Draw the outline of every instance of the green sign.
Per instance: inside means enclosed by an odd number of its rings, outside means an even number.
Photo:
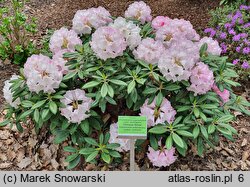
[[[118,119],[118,137],[123,138],[137,138],[137,139],[141,138],[143,139],[147,137],[147,120],[146,116],[119,116]]]

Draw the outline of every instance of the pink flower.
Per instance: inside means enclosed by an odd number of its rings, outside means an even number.
[[[161,72],[165,78],[169,81],[171,80],[175,82],[177,81],[188,80],[191,74],[191,71],[194,66],[199,59],[199,48],[192,41],[185,39],[181,39],[183,40],[179,40],[173,41],[170,47],[166,49],[166,50],[162,55],[159,60],[158,66]]]
[[[127,44],[131,50],[132,50],[140,44],[141,40],[140,31],[141,31],[140,27],[135,24],[131,21],[126,21],[126,19],[121,17],[119,17],[113,21],[115,22],[108,25],[112,27],[113,27],[121,31],[121,32],[125,38]]]
[[[128,9],[125,12],[125,17],[128,18],[134,19],[140,21],[143,25],[146,22],[150,22],[152,20],[151,11],[150,7],[146,5],[147,4],[142,1],[138,1],[140,2],[135,2],[129,5]]]
[[[104,8],[103,7],[99,7],[97,8],[92,8],[85,10],[78,10],[75,15],[73,19],[73,27],[72,29],[78,34],[91,34],[93,28],[96,29],[97,29],[100,27],[108,25],[108,23],[112,22],[111,16],[109,12]]]
[[[90,110],[92,102],[92,99],[86,97],[85,92],[84,90],[76,89],[75,90],[71,90],[66,92],[63,99],[61,99],[61,103],[62,103],[67,106],[64,108],[60,108],[61,114],[61,115],[66,117],[71,123],[80,123],[84,120],[90,116],[88,113]]]
[[[205,64],[201,62],[199,62],[193,69],[191,74],[190,81],[192,84],[187,89],[187,90],[195,92],[194,96],[195,95],[197,95],[204,94],[210,90],[211,90],[212,87],[214,83],[214,79],[213,72],[209,69],[208,65]]]
[[[148,150],[149,152],[147,154],[148,159],[152,162],[153,165],[157,167],[161,167],[164,166],[164,167],[168,166],[172,164],[176,161],[176,156],[174,156],[175,150],[175,148],[170,148],[172,149],[168,150],[164,148],[163,150],[159,150],[155,151],[152,147],[149,147]]]
[[[66,28],[62,28],[59,30],[55,31],[53,35],[51,37],[49,46],[51,51],[55,54],[56,53],[62,50],[66,50],[69,52],[74,52],[75,50],[75,46],[78,45],[82,45],[82,41],[81,40],[73,30],[69,30]]]
[[[155,99],[149,106],[148,103],[148,98],[140,109],[140,116],[146,116],[147,118],[147,122],[148,128],[156,125],[161,123],[162,124],[166,122],[171,123],[174,121],[176,113],[175,109],[172,107],[170,102],[165,98],[164,98],[160,107],[158,108],[156,107],[156,103]]]
[[[157,30],[163,27],[164,26],[168,25],[170,21],[171,20],[167,17],[163,16],[158,16],[152,20],[152,27],[156,30]]]
[[[212,40],[214,39],[207,37],[202,38],[199,42],[199,47],[200,47],[205,43],[207,43],[208,47],[207,52],[213,54],[213,55],[217,55],[219,56],[221,54],[222,50],[219,45],[219,44],[216,40]]]
[[[63,57],[63,54],[67,52],[68,51],[63,50],[61,51],[60,51],[53,55],[52,62],[53,63],[57,66],[58,70],[59,71],[63,73],[64,75],[68,73],[69,69],[68,70],[68,66],[66,66],[67,60],[66,61]]]
[[[18,108],[18,104],[19,105],[21,104],[20,99],[21,98],[18,98],[13,101],[13,94],[11,90],[11,87],[13,83],[10,83],[10,81],[11,81],[19,79],[19,76],[15,75],[12,75],[10,79],[11,80],[6,80],[4,83],[3,91],[3,95],[5,99],[8,104],[15,108]]]
[[[216,84],[214,84],[212,88],[215,93],[220,96],[223,102],[223,104],[229,101],[230,93],[227,89],[225,89],[221,92],[219,88],[218,88]]]
[[[101,27],[96,30],[93,34],[92,36],[92,40],[90,43],[92,49],[96,54],[99,58],[105,60],[109,58],[115,58],[118,56],[122,56],[123,54],[123,52],[126,48],[126,43],[125,39],[123,35],[118,29],[108,26],[104,27]]]
[[[147,39],[143,39],[139,46],[133,52],[134,55],[136,59],[145,61],[146,63],[151,64],[157,64],[159,60],[160,56],[161,56],[165,49],[163,45],[160,41],[155,41],[154,39],[150,38],[145,38]]]
[[[130,140],[128,139],[122,139],[118,138],[118,124],[116,123],[114,123],[110,125],[110,136],[109,143],[116,143],[120,144],[120,147],[116,149],[117,151],[121,152],[130,150]]]
[[[200,38],[199,34],[197,34],[197,33],[193,27],[193,25],[189,22],[191,21],[187,21],[183,19],[175,19],[171,20],[170,24],[171,24],[170,26],[175,28],[179,30],[186,39],[193,41],[198,41]]]
[[[59,88],[59,86],[62,80],[62,72],[58,71],[56,64],[52,63],[51,59],[49,57],[39,54],[41,55],[33,55],[27,59],[27,61],[24,65],[24,74],[27,80],[27,85],[30,91],[33,92],[40,93],[38,92],[43,91],[45,93],[51,93],[55,92],[55,89]]]

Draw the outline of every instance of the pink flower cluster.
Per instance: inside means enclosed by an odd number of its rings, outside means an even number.
[[[16,75],[12,75],[10,79],[11,80],[7,80],[4,82],[3,95],[7,103],[11,106],[15,108],[18,108],[18,104],[19,106],[21,102],[20,103],[20,98],[18,98],[14,100],[13,99],[13,94],[11,90],[12,83],[9,82],[15,80],[19,78],[20,77]]]
[[[230,93],[227,89],[225,89],[222,91],[220,91],[220,90],[215,83],[212,88],[215,93],[219,96],[220,96],[221,100],[222,98],[223,103],[221,104],[223,104],[229,101]]]
[[[118,18],[114,20],[115,21],[108,26],[110,26],[115,28],[119,30],[123,35],[125,37],[126,43],[132,51],[135,47],[136,47],[141,43],[141,39],[140,32],[141,31],[140,27],[135,24],[131,21],[126,21],[126,19],[121,17],[118,17]]]
[[[151,24],[154,29],[157,30],[170,24],[170,18],[169,18],[165,16],[158,16],[152,20],[152,24]]]
[[[91,34],[91,33],[93,29],[97,29],[100,27],[108,25],[108,23],[112,22],[112,19],[110,14],[106,9],[102,7],[97,7],[99,8],[92,8],[85,10],[78,10],[75,15],[73,19],[73,29],[76,33],[81,35],[84,34]]]
[[[213,38],[207,37],[202,38],[199,42],[199,49],[204,43],[208,43],[206,44],[208,45],[207,52],[213,55],[217,55],[219,56],[221,54],[222,50],[219,45],[218,41],[211,39]]]
[[[117,143],[121,145],[119,146],[121,147],[117,148],[117,151],[121,152],[130,150],[130,144],[129,139],[122,139],[118,138],[118,124],[116,123],[114,123],[110,125],[110,136],[109,143]]]
[[[147,155],[148,159],[151,161],[154,166],[159,167],[165,167],[170,165],[176,161],[176,156],[174,156],[175,150],[176,149],[172,148],[169,150],[168,150],[164,148],[162,150],[158,150],[156,151],[151,147],[149,147]]]
[[[194,95],[204,94],[210,90],[211,90],[212,87],[214,83],[214,79],[213,72],[209,69],[208,65],[205,64],[201,62],[199,62],[193,69],[191,73],[191,75],[190,80],[192,84],[187,89],[187,90],[192,91],[196,94]]]
[[[140,21],[143,25],[146,22],[150,22],[152,20],[151,11],[150,7],[143,2],[144,1],[138,1],[140,2],[135,2],[129,5],[128,9],[125,12],[125,17],[128,18],[134,19]]]
[[[154,39],[150,38],[145,38],[147,39],[143,39],[141,43],[139,45],[133,52],[134,55],[136,59],[145,61],[146,63],[151,64],[157,64],[159,60],[160,56],[161,56],[165,49],[163,45],[160,41],[155,41]]]
[[[80,123],[84,120],[90,116],[88,113],[91,107],[92,101],[90,98],[86,97],[85,92],[84,90],[76,89],[75,90],[71,90],[66,92],[63,99],[61,99],[61,103],[62,103],[67,106],[64,108],[60,108],[61,114],[61,115],[66,117],[71,123]]]
[[[66,28],[62,28],[59,30],[55,31],[53,35],[51,37],[49,46],[52,53],[53,52],[54,54],[62,50],[66,50],[68,52],[74,52],[75,50],[75,46],[78,45],[82,45],[82,41],[81,40],[73,30],[69,30]]]
[[[161,72],[166,79],[170,81],[171,80],[175,82],[176,81],[189,80],[190,74],[191,76],[191,71],[194,66],[199,59],[199,49],[195,43],[189,40],[185,39],[177,41],[176,41],[172,43],[170,47],[166,49],[164,53],[161,56],[159,60],[158,66]]]
[[[62,72],[59,71],[56,65],[52,61],[49,57],[42,55],[32,55],[32,56],[28,58],[26,63],[24,65],[24,74],[27,80],[27,85],[30,91],[33,92],[40,93],[38,92],[43,91],[45,93],[51,93],[55,92],[55,89],[59,88],[59,86],[62,80]]]
[[[92,40],[90,44],[92,49],[95,53],[100,59],[106,60],[109,58],[114,58],[118,56],[122,56],[123,54],[123,52],[126,48],[126,42],[124,37],[122,33],[118,29],[108,26],[104,27],[101,27],[96,30],[93,34],[92,36]]]
[[[67,52],[68,51],[62,50],[53,55],[52,62],[53,63],[57,66],[58,70],[59,71],[63,73],[61,74],[65,74],[64,75],[68,73],[69,69],[68,70],[68,66],[66,66],[67,61],[68,62],[67,60],[63,58],[63,54]]]
[[[148,128],[156,125],[161,123],[162,124],[166,122],[171,123],[173,122],[175,118],[176,112],[169,101],[165,98],[164,98],[160,107],[159,108],[156,106],[156,102],[155,100],[150,104],[148,106],[148,98],[140,109],[140,116],[147,116],[147,122]]]

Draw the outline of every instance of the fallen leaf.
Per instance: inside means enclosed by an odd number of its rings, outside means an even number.
[[[12,163],[8,163],[4,162],[6,163],[0,163],[0,169],[5,169],[10,167],[11,165],[12,167]]]
[[[243,147],[247,145],[247,139],[245,137],[242,142],[241,147]]]
[[[21,161],[21,162],[17,164],[18,167],[22,169],[27,167],[27,166],[31,164],[32,160],[31,158],[27,157],[25,158]]]
[[[242,155],[242,161],[246,161],[248,159],[249,155],[249,151],[244,151]]]

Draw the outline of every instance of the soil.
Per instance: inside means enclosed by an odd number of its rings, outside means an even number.
[[[43,132],[37,136],[32,129],[32,124],[27,121],[28,126],[24,129],[24,133],[18,133],[15,128],[5,127],[0,130],[0,170],[65,170],[66,164],[64,160],[68,153],[64,153],[61,146],[53,144],[53,136]],[[238,136],[235,136],[235,142],[231,142],[222,137],[218,146],[214,149],[209,149],[207,154],[202,157],[197,156],[195,148],[191,148],[186,157],[178,156],[177,160],[173,165],[163,168],[154,168],[149,162],[145,155],[138,152],[136,158],[138,166],[136,170],[180,170],[184,171],[189,170],[250,170],[250,162],[249,158],[250,152],[250,117],[246,117],[239,113],[235,113],[237,120],[232,124],[238,131]],[[80,9],[84,9],[92,7],[102,6],[106,8],[111,12],[113,16],[118,16],[123,15],[125,10],[133,1],[89,0],[32,0],[26,5],[25,10],[27,14],[37,18],[39,32],[34,39],[39,44],[42,37],[46,34],[48,29],[57,29],[63,26],[71,27],[71,21],[76,11]],[[193,24],[197,31],[201,32],[207,25],[209,19],[208,12],[218,6],[220,0],[147,0],[146,3],[151,7],[153,16],[160,15],[165,15],[174,18],[182,18],[188,20]],[[101,164],[94,165],[92,164],[82,164],[74,170],[129,170],[129,154],[124,154],[123,164],[117,164],[108,166]],[[18,67],[10,64],[0,63],[0,111],[4,101],[2,91],[3,84],[13,73],[17,73]],[[250,100],[249,95],[250,83],[248,82],[236,92]],[[0,115],[0,122],[4,115]]]

